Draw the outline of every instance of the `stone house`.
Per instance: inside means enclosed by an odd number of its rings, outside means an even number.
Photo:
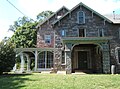
[[[50,17],[40,24],[38,24],[37,29],[37,48],[21,49],[23,50],[22,52],[27,50],[28,51],[33,52],[34,55],[35,53],[35,71],[44,71],[53,70],[57,72],[58,71],[64,71],[68,74],[73,73],[77,71],[80,71],[92,73],[110,73],[111,71],[111,65],[115,65],[115,69],[116,73],[120,73],[120,21],[116,21],[115,18],[112,20],[104,16],[82,3],[80,3],[74,7],[70,10],[68,9],[64,6],[61,8]]]

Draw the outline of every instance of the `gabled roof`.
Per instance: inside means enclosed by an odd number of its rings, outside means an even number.
[[[45,20],[41,23],[38,24],[36,28],[37,28],[41,25],[43,24],[50,19],[60,11],[60,10],[65,9],[69,11],[69,9],[64,6],[63,6],[58,10]]]
[[[110,23],[114,23],[113,22],[104,16],[100,14],[86,5],[81,2],[82,3],[80,3],[74,7],[68,12],[59,19],[54,22],[53,21],[53,25],[57,23],[57,22],[61,20],[70,13],[77,8],[77,7],[82,6],[86,8],[94,13],[100,17],[104,19]]]

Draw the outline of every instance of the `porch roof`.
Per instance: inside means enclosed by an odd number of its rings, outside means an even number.
[[[52,48],[15,48],[15,52],[19,53],[20,52],[27,52],[40,51],[54,51],[56,49]]]

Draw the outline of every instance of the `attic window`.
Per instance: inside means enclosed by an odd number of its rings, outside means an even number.
[[[77,14],[77,18],[78,24],[84,24],[85,22],[85,13],[83,11],[79,11]]]
[[[57,15],[57,19],[61,18],[60,14],[58,17]]]

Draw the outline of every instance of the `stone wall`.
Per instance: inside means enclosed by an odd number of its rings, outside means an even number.
[[[61,32],[64,28],[66,32],[66,37],[78,37],[79,35],[79,29],[85,29],[86,31],[86,37],[99,37],[98,30],[99,29],[104,29],[104,37],[110,37],[111,39],[112,40],[108,40],[108,48],[109,50],[107,52],[103,50],[103,56],[110,56],[108,57],[103,59],[103,69],[104,71],[108,70],[107,71],[106,73],[110,73],[110,66],[112,65],[108,65],[108,64],[115,64],[117,67],[117,71],[119,71],[120,70],[120,66],[118,65],[116,57],[115,50],[116,47],[120,47],[120,43],[119,34],[120,25],[118,24],[114,24],[109,22],[96,14],[92,11],[91,11],[86,8],[82,6],[77,6],[73,11],[66,15],[63,19],[59,21],[53,26],[51,26],[51,23],[56,20],[56,15],[52,18],[41,25],[37,33],[37,47],[41,48],[46,47],[64,48],[64,42],[62,41]],[[78,24],[77,21],[77,12],[80,11],[84,11],[85,13],[85,24]],[[52,43],[49,45],[45,44],[44,39],[44,34],[51,34],[52,38]],[[70,56],[70,52],[67,51],[68,55]],[[62,13],[63,10],[58,15],[58,16]],[[109,68],[105,66],[106,65],[107,65],[109,66]],[[65,67],[68,69],[69,66]],[[68,60],[70,59],[65,59]],[[69,62],[71,61],[66,61]],[[55,33],[55,37],[54,35]],[[55,41],[55,45],[54,43]],[[57,60],[56,58],[55,60]],[[60,58],[59,60],[61,60]]]
[[[116,60],[117,60],[116,58],[115,49],[116,47],[120,47],[120,43],[119,34],[120,25],[118,24],[108,23],[110,22],[106,21],[102,18],[97,15],[91,11],[90,11],[87,9],[81,6],[81,9],[80,8],[80,7],[77,8],[69,14],[65,16],[63,20],[62,20],[54,26],[54,30],[55,30],[59,33],[57,34],[62,34],[60,33],[62,29],[65,29],[67,33],[66,32],[66,37],[78,37],[79,33],[80,32],[73,29],[75,29],[79,30],[80,29],[85,29],[86,31],[86,37],[99,37],[98,33],[98,29],[104,29],[104,37],[110,37],[111,39],[108,44],[109,50],[107,53],[111,53],[109,55],[109,64],[112,64],[116,65],[117,67],[117,71],[120,70],[120,68]],[[85,13],[85,24],[78,24],[77,21],[77,12],[80,11],[80,10],[84,11]],[[109,65],[108,71],[109,71],[108,73],[110,73],[110,68],[111,65]],[[105,53],[106,55],[106,52]]]

